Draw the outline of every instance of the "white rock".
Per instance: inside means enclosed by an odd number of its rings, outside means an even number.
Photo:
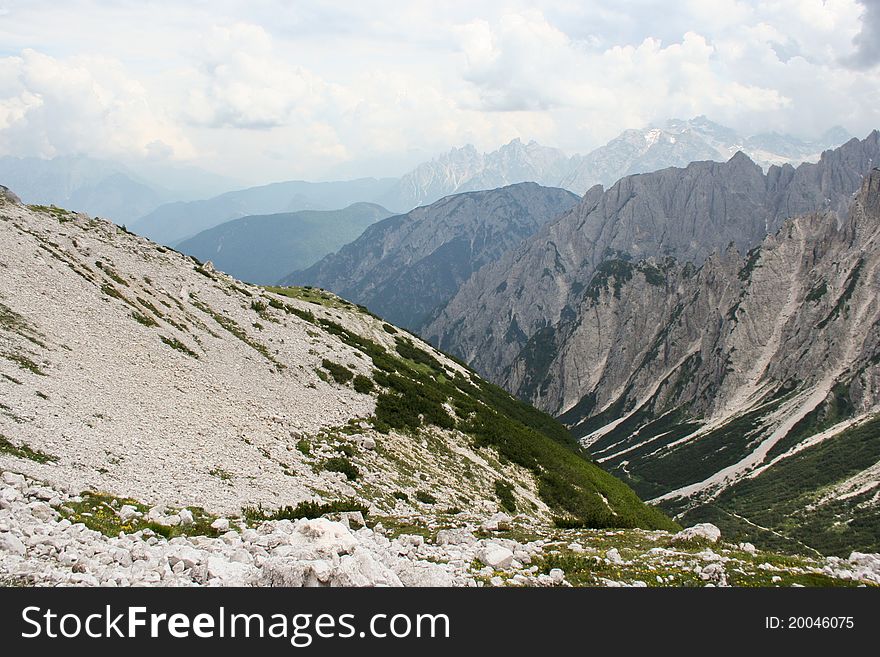
[[[673,536],[673,542],[682,541],[690,541],[698,539],[706,540],[712,543],[717,542],[721,537],[721,532],[718,527],[710,523],[701,523],[684,529]]]
[[[186,526],[192,525],[194,522],[194,517],[192,513],[189,509],[184,509],[180,510],[177,514],[181,525]]]
[[[230,526],[229,520],[225,518],[218,518],[211,523],[210,527],[220,532],[225,532],[229,530]]]
[[[619,564],[624,562],[617,548],[610,548],[606,553],[606,558],[609,563],[615,564]]]
[[[511,517],[504,513],[496,513],[490,517],[481,524],[481,528],[485,531],[504,531],[510,529]]]
[[[484,564],[494,569],[504,569],[510,566],[513,560],[513,552],[508,548],[493,544],[489,544],[478,553],[478,559]]]
[[[9,471],[4,471],[0,477],[4,483],[10,486],[23,489],[26,485],[26,480],[23,475]]]
[[[553,584],[558,585],[562,584],[564,580],[564,571],[558,568],[550,569],[549,576]]]
[[[738,545],[739,549],[749,554],[756,554],[757,550],[755,546],[748,542],[743,542]]]
[[[0,551],[8,552],[16,555],[23,556],[26,554],[26,548],[23,542],[18,537],[11,533],[7,532],[0,532]]]

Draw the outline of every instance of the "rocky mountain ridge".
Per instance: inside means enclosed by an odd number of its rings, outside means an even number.
[[[565,190],[542,187],[534,183],[522,183],[492,190],[457,194],[399,216],[392,217],[368,227],[360,237],[306,270],[294,273],[282,280],[283,285],[312,285],[327,289],[368,307],[393,323],[408,328],[416,328],[433,308],[446,302],[469,276],[483,265],[496,260],[524,239],[537,231],[543,222],[559,215],[577,203],[577,197]]]
[[[880,308],[880,169],[872,170],[846,215],[828,210],[787,220],[778,231],[742,255],[733,247],[709,257],[700,268],[671,259],[604,262],[571,315],[537,333],[510,368],[506,382],[519,395],[562,416],[600,462],[685,521],[710,520],[741,539],[779,546],[798,542],[819,550],[877,549],[876,531],[880,517]]]
[[[766,174],[744,154],[737,154],[726,163],[696,162],[683,169],[674,168],[623,178],[606,191],[597,185],[572,210],[545,224],[537,233],[499,259],[476,272],[444,307],[437,309],[419,331],[433,343],[471,363],[478,371],[502,385],[511,364],[535,333],[558,322],[580,304],[585,291],[602,263],[615,259],[674,258],[699,265],[709,254],[733,244],[744,253],[780,226],[785,218],[825,208],[843,213],[874,162],[880,161],[880,133],[875,131],[862,141],[853,139],[837,149],[823,153],[819,163],[770,168]]]

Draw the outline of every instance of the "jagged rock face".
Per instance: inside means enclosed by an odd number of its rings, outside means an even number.
[[[545,185],[557,185],[569,169],[569,158],[560,150],[543,146],[533,141],[524,145],[519,139],[515,139],[492,153],[481,153],[471,144],[453,150],[431,161],[421,164],[400,179],[390,191],[379,199],[380,203],[392,208],[413,208],[432,203],[448,195],[470,191],[494,189],[500,187],[530,181]]]
[[[837,150],[824,153],[819,163],[771,168],[766,174],[741,153],[726,163],[696,162],[683,169],[671,169],[624,178],[604,193],[600,187],[590,189],[578,205],[498,260],[476,272],[444,307],[437,310],[421,329],[422,334],[445,350],[464,358],[489,378],[506,385],[506,373],[529,339],[579,308],[584,293],[601,263],[614,258],[673,257],[679,261],[699,264],[715,250],[723,250],[732,243],[743,252],[754,246],[769,232],[774,232],[786,217],[821,209],[843,211],[860,185],[861,178],[880,157],[880,133],[874,132],[862,141],[852,140]]]
[[[558,185],[582,194],[595,184],[609,186],[622,177],[674,166],[684,167],[691,162],[703,160],[726,161],[740,150],[764,168],[787,163],[796,165],[806,161],[816,162],[825,149],[838,147],[851,137],[841,128],[833,128],[816,141],[805,141],[788,135],[766,134],[743,137],[736,132],[700,116],[689,120],[672,119],[661,127],[654,126],[638,130],[627,130],[603,146],[583,156],[573,156],[570,171]]]
[[[533,183],[523,183],[494,190],[458,194],[400,216],[389,218],[370,227],[357,240],[305,270],[285,278],[283,284],[316,285],[368,306],[374,312],[401,326],[415,328],[429,311],[448,300],[471,274],[483,265],[497,260],[506,251],[537,231],[543,222],[561,214],[577,202],[577,197],[565,190],[543,187]]]
[[[708,509],[722,508],[740,514],[770,504],[765,486],[781,486],[774,494],[790,509],[783,535],[819,549],[878,545],[871,537],[880,499],[878,412],[880,401],[880,169],[871,171],[847,216],[828,210],[789,220],[744,256],[733,248],[708,258],[700,268],[671,260],[633,262],[618,260],[603,263],[575,309],[560,322],[537,333],[508,369],[507,380],[513,391],[562,417],[604,465],[630,481],[642,495],[655,498],[669,510],[687,511],[687,522],[707,518]],[[826,515],[855,524],[851,531],[834,531]],[[783,525],[782,520],[755,516],[752,521],[763,526]],[[797,470],[826,453],[821,470]]]

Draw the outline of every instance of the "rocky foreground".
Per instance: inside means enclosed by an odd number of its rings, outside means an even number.
[[[707,523],[673,534],[662,531],[624,530],[529,530],[504,514],[496,514],[480,523],[469,519],[448,522],[439,530],[434,518],[412,517],[406,522],[365,522],[361,512],[337,513],[337,521],[326,518],[250,522],[242,518],[217,518],[189,509],[151,508],[96,494],[72,495],[8,470],[0,475],[0,582],[4,585],[69,586],[653,586],[851,586],[880,585],[880,555],[853,553],[849,559],[788,557],[758,551],[749,544],[729,545],[721,541],[719,530]]]

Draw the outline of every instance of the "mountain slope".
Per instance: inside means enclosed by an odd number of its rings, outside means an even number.
[[[303,210],[339,210],[358,202],[371,201],[380,195],[394,183],[393,179],[364,178],[359,180],[315,183],[302,181],[292,181],[277,183],[228,192],[206,200],[168,203],[141,217],[130,226],[134,231],[158,242],[172,245],[225,222],[245,216],[293,212]]]
[[[367,229],[358,239],[304,271],[297,272],[284,279],[285,284],[316,285],[368,306],[375,312],[402,326],[415,329],[429,311],[448,300],[471,274],[483,265],[499,258],[505,252],[536,231],[542,223],[562,213],[577,202],[575,195],[560,189],[545,188],[533,183],[522,183],[494,190],[457,194],[399,216],[384,220]]]
[[[178,244],[177,250],[204,260],[210,260],[219,269],[245,281],[270,285],[293,270],[305,268],[360,236],[367,227],[392,214],[380,206],[367,203],[356,203],[341,210],[299,212],[249,216],[227,222],[203,232]]]
[[[683,169],[672,169],[626,177],[604,192],[599,186],[590,190],[576,207],[548,224],[499,260],[478,270],[446,305],[436,311],[421,331],[431,342],[471,363],[478,371],[507,387],[506,372],[530,339],[547,326],[553,326],[577,308],[601,263],[613,259],[637,259],[671,256],[683,262],[699,264],[715,250],[724,249],[732,242],[743,252],[753,247],[769,232],[774,232],[785,218],[823,208],[843,212],[860,186],[862,177],[880,157],[880,133],[874,132],[862,141],[854,139],[834,151],[826,151],[818,163],[770,168],[766,174],[741,153],[725,163],[696,162]],[[566,410],[544,406],[547,411]]]
[[[240,513],[243,506],[279,507],[318,498],[330,502],[351,497],[362,499],[374,512],[395,517],[418,511],[433,515],[462,504],[479,518],[498,509],[500,480],[506,500],[539,525],[560,514],[590,526],[674,527],[667,518],[641,502],[629,488],[591,463],[560,424],[490,385],[441,354],[335,296],[290,287],[283,297],[243,283],[103,221],[57,209],[33,210],[4,196],[0,210],[0,265],[5,273],[0,291],[0,387],[2,394],[0,469],[10,468],[65,489],[103,491],[154,503],[200,506],[215,513]]]
[[[847,216],[825,211],[792,219],[742,257],[734,248],[710,257],[700,268],[673,261],[611,261],[595,277],[570,317],[536,335],[510,369],[510,386],[522,396],[538,400],[544,408],[567,409],[561,416],[602,463],[632,483],[643,496],[654,497],[689,521],[709,519],[733,536],[787,549],[809,547],[828,553],[880,549],[880,318],[880,169],[872,170]]]

